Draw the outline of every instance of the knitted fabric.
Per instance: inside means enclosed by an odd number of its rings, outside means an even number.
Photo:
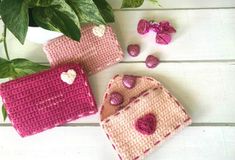
[[[124,55],[118,42],[115,34],[110,26],[106,26],[105,32],[102,37],[95,36],[92,31],[94,25],[89,25],[82,27],[81,33],[81,37],[80,42],[74,41],[65,36],[58,37],[50,41],[44,45],[44,50],[51,65],[52,66],[56,66],[62,64],[66,64],[72,62],[81,64],[86,73],[93,74],[106,68],[109,66],[114,64],[122,60]]]
[[[139,77],[137,81],[136,88],[129,90],[122,86],[122,76],[116,76],[111,82],[107,90],[107,94],[104,98],[104,103],[101,111],[104,113],[107,110],[114,107],[107,103],[109,97],[109,93],[118,90],[124,97],[128,97],[125,101],[125,106],[120,109],[114,113],[108,112],[108,114],[101,114],[101,125],[106,133],[114,148],[118,152],[118,156],[123,160],[130,160],[143,159],[146,155],[148,153],[161,144],[167,139],[183,128],[191,123],[191,119],[183,107],[178,101],[175,97],[166,90],[163,85],[149,77]],[[128,103],[128,99],[130,99],[131,93],[136,96],[138,93],[138,96]],[[140,119],[142,125],[144,122],[144,127],[137,127]],[[149,127],[148,130],[144,128]],[[147,86],[144,88],[145,84]]]
[[[81,117],[96,113],[97,109],[91,90],[89,86],[87,78],[84,72],[79,65],[75,64],[68,64],[60,67],[34,74],[14,80],[4,83],[0,85],[0,94],[2,98],[6,108],[7,113],[14,127],[22,137],[34,134],[62,124],[63,124]],[[73,84],[69,85],[61,80],[61,74],[68,71],[69,69],[73,69],[77,74],[74,80]]]

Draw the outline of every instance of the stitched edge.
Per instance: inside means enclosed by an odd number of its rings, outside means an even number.
[[[91,93],[91,94],[88,94],[92,101],[90,101],[90,105],[95,108],[93,111],[85,112],[76,116],[67,119],[59,123],[54,124],[53,126],[43,128],[33,132],[30,134],[24,135],[21,131],[17,129],[15,124],[13,120],[11,119],[11,115],[6,104],[5,105],[5,100],[3,97],[2,99],[5,106],[6,111],[10,121],[15,129],[21,137],[24,137],[36,134],[49,129],[53,128],[62,124],[67,123],[69,122],[77,119],[83,117],[97,113],[98,111],[97,107],[94,106],[97,106],[93,103],[95,102],[94,99],[93,95],[91,91],[91,89],[87,83],[88,79],[85,74],[85,73],[79,64],[75,66],[79,66],[79,72],[80,70],[84,79],[85,80],[84,85]],[[48,72],[52,69],[48,69],[48,70],[27,76],[26,77],[30,78],[34,75],[37,75],[41,73]],[[57,67],[59,68],[53,69],[56,70],[62,67]],[[18,79],[14,80],[17,81],[17,80]]]
[[[112,87],[113,81],[115,81],[116,78],[120,76],[124,76],[122,75],[117,74],[117,75],[114,76],[109,82],[107,86],[102,100],[103,103],[106,98],[107,98],[109,89]],[[160,86],[161,84],[160,82],[150,77],[144,76],[137,76],[138,78],[142,78],[150,81],[154,81],[156,82],[156,86]],[[111,114],[110,116],[105,118],[106,119],[101,120],[102,117],[101,116],[104,106],[104,103],[101,104],[100,115],[100,123],[101,123],[111,116],[112,116]],[[133,99],[135,100],[140,96],[146,92],[148,91],[146,90],[145,90],[142,92],[138,95],[137,94],[137,98]],[[127,106],[118,111],[119,112],[128,107],[129,109],[128,105],[133,101],[131,101],[126,105]],[[156,87],[152,90],[156,90],[158,88]]]
[[[103,103],[104,101],[107,97],[108,93],[108,89],[111,88],[113,82],[116,78],[120,76],[119,74],[115,75],[109,82],[107,88],[106,86],[106,90],[102,100],[103,100]],[[100,113],[100,121],[102,117],[101,118],[102,111],[103,113],[104,104],[102,103],[99,113]],[[100,123],[102,122],[101,120]]]
[[[184,108],[179,102],[169,91],[162,87],[160,83],[150,77],[143,77],[141,78],[146,78],[147,80],[154,81],[158,82],[158,86],[151,89],[154,91],[155,91],[158,89],[160,89],[168,94],[169,98],[173,99],[177,105],[177,106],[181,108],[183,112],[187,115],[187,117],[183,122],[182,124],[177,124],[179,125],[175,126],[173,130],[164,135],[164,138],[155,142],[153,146],[147,149],[133,159],[134,160],[141,158],[141,156],[145,155],[151,151],[163,141],[170,137],[171,134],[172,136],[172,132],[179,130],[179,128],[185,126],[183,125],[188,125],[191,123],[191,119]],[[104,128],[103,122],[104,123],[108,123],[113,116],[117,116],[121,113],[119,112],[124,112],[128,110],[131,106],[129,105],[131,102],[127,104],[125,108],[124,108],[112,115],[111,115],[103,120],[101,122],[102,125],[101,125],[106,135],[110,141],[113,147],[116,151],[118,153],[118,157],[122,160],[122,158],[120,154],[116,149],[116,147],[114,143],[110,140],[110,136],[109,135]],[[134,101],[133,103],[137,103],[139,102],[141,97],[145,97],[149,95],[149,92],[147,91],[143,91]],[[108,87],[106,90],[105,95],[107,95],[107,92],[109,88],[111,88],[112,83],[115,79],[115,78],[119,76],[120,75],[115,75],[117,76],[114,76],[110,82],[109,81]],[[102,111],[104,106],[103,104],[101,110]],[[103,101],[106,99],[104,95]],[[101,116],[101,112],[100,113]]]

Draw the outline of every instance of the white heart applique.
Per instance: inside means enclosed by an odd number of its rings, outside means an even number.
[[[71,69],[70,69],[66,72],[62,72],[61,75],[61,80],[66,83],[70,85],[73,84],[74,81],[76,77],[76,73],[75,70]]]
[[[105,25],[100,25],[98,26],[94,26],[92,30],[93,34],[98,37],[102,37],[104,35],[105,31]]]

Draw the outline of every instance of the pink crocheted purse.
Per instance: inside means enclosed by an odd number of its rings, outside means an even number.
[[[51,66],[55,66],[72,62],[81,64],[86,73],[93,74],[106,68],[111,65],[115,64],[123,59],[124,54],[118,42],[115,34],[110,26],[106,26],[101,32],[103,31],[103,35],[97,35],[93,33],[95,28],[99,30],[99,26],[87,25],[82,27],[81,38],[79,42],[72,40],[65,36],[62,36],[54,39],[45,44],[43,48],[51,65]]]
[[[132,160],[143,159],[147,153],[157,147],[170,137],[183,128],[191,123],[191,119],[177,99],[161,84],[157,81],[149,77],[122,76],[116,75],[111,81],[105,94],[101,112],[101,125],[112,144],[114,149],[118,152],[118,156],[123,160]]]
[[[69,64],[31,75],[7,82],[0,85],[0,94],[6,107],[7,113],[14,127],[22,137],[35,134],[48,129],[68,122],[97,112],[97,108],[86,76],[84,72],[78,64]]]

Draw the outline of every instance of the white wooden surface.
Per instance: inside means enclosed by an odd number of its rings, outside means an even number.
[[[121,2],[117,0],[109,0],[115,10],[116,21],[114,28],[124,51],[129,43],[137,43],[141,44],[141,55],[136,58],[130,58],[127,54],[124,61],[89,78],[99,105],[106,85],[111,77],[118,73],[125,74],[135,74],[152,76],[161,81],[183,104],[193,118],[193,124],[189,127],[171,139],[150,155],[147,159],[152,160],[180,160],[185,159],[194,160],[235,160],[235,154],[235,44],[235,0],[209,0],[205,1],[191,0],[160,0],[161,8],[153,5],[149,2],[145,2],[141,8],[135,9],[120,9]],[[97,115],[78,120],[65,126],[56,128],[34,136],[21,139],[11,126],[8,120],[4,123],[0,120],[0,159],[15,160],[21,160],[42,159],[46,160],[57,159],[101,160],[108,159],[110,160],[117,159],[116,155],[104,134],[98,124],[98,113]],[[170,19],[177,30],[172,43],[167,46],[162,46],[154,44],[154,34],[149,34],[146,36],[139,36],[136,32],[136,27],[137,23],[140,18]],[[10,58],[23,57],[41,63],[47,64],[47,60],[41,48],[43,46],[28,41],[22,47],[11,35],[8,40],[9,44]],[[147,69],[143,62],[148,54],[155,54],[162,60],[161,64],[156,68],[152,70]],[[0,56],[3,56],[2,46],[0,45]]]
[[[0,134],[0,147],[1,159],[14,160],[21,160],[25,159],[34,160],[50,159],[63,160],[67,159],[70,160],[76,159],[83,160],[111,160],[118,159],[112,147],[100,127],[58,127],[52,130],[33,136],[22,139],[14,131],[13,127],[2,127]],[[235,132],[235,128],[229,127],[188,127],[179,134],[172,138],[146,158],[148,160],[154,160],[158,159],[167,160],[182,160],[186,159],[191,160],[208,160],[212,159],[225,160],[233,160],[235,156],[235,136],[233,133]]]

